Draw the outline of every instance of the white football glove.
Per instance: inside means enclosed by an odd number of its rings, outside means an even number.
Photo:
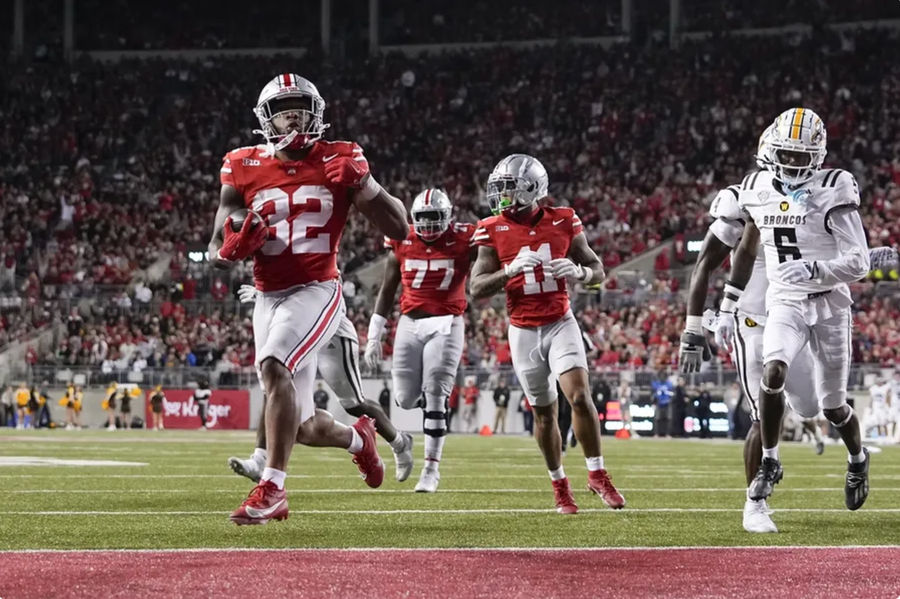
[[[373,371],[377,369],[383,359],[383,350],[381,342],[381,338],[385,330],[387,323],[387,319],[376,312],[371,317],[367,334],[367,340],[363,358],[366,365]]]
[[[383,353],[382,344],[379,339],[368,339],[364,352],[364,362],[373,371],[377,369],[383,359]]]
[[[898,251],[891,247],[880,247],[870,249],[869,253],[870,261],[870,270],[874,271],[876,270],[889,271],[898,269]]]
[[[237,293],[240,303],[251,303],[255,302],[257,297],[258,291],[254,286],[245,284],[241,285]]]
[[[528,268],[533,268],[542,263],[542,256],[535,251],[528,251],[519,253],[509,264],[505,265],[504,270],[505,274],[511,278],[521,273]]]
[[[734,330],[735,324],[734,317],[734,313],[730,312],[720,312],[714,327],[715,339],[717,346],[725,348],[730,354],[733,349]]]
[[[591,271],[580,265],[576,264],[567,258],[558,258],[550,261],[549,265],[552,276],[557,279],[564,278],[573,281],[583,282],[592,276]]]
[[[782,281],[789,284],[809,281],[815,278],[818,272],[818,267],[816,263],[805,260],[790,260],[779,265],[778,269],[779,275]]]

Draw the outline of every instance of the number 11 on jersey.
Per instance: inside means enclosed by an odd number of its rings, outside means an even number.
[[[523,270],[525,281],[523,291],[525,295],[529,295],[559,291],[559,286],[557,280],[542,273],[542,280],[538,281],[534,268],[528,267]],[[550,243],[543,243],[534,251],[540,255],[544,265],[548,265],[552,259]],[[517,257],[524,252],[532,251],[529,246],[523,246],[518,252]]]

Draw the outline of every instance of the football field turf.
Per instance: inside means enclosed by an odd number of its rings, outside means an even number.
[[[296,448],[287,484],[291,513],[287,521],[238,528],[227,519],[253,485],[226,468],[228,455],[246,456],[254,442],[248,432],[44,431],[0,433],[0,597],[26,599],[173,597],[483,597],[487,598],[666,597],[896,597],[900,592],[900,450],[891,446],[872,456],[870,498],[862,510],[851,514],[843,506],[844,449],[832,444],[818,457],[809,445],[784,445],[785,477],[770,501],[780,534],[750,535],[740,527],[744,492],[740,443],[721,441],[604,440],[607,465],[629,505],[622,511],[611,511],[585,489],[586,474],[579,448],[571,449],[565,463],[581,512],[573,517],[556,515],[548,477],[532,438],[450,435],[445,448],[440,489],[435,495],[412,493],[419,469],[403,484],[395,483],[389,447],[379,447],[389,469],[382,489],[368,490],[344,450]],[[416,437],[417,460],[421,454],[421,437]]]
[[[444,451],[441,484],[436,495],[412,493],[421,459],[421,437],[416,437],[416,469],[406,483],[394,482],[391,450],[382,442],[379,449],[388,467],[384,485],[375,491],[365,486],[346,452],[334,449],[295,448],[287,484],[291,512],[289,520],[256,527],[237,527],[227,519],[253,485],[226,468],[228,455],[247,456],[254,438],[246,432],[43,431],[3,433],[0,443],[0,549],[337,548],[397,548],[442,547],[479,548],[813,545],[894,545],[900,537],[900,449],[891,446],[872,456],[870,497],[860,512],[848,512],[842,503],[846,454],[841,445],[828,445],[823,456],[815,456],[811,445],[783,444],[785,476],[769,502],[780,534],[750,535],[740,527],[745,486],[739,442],[686,440],[603,440],[608,470],[629,504],[623,511],[611,511],[585,489],[586,473],[580,447],[569,450],[564,462],[581,512],[568,518],[555,513],[549,480],[533,438],[514,436],[449,436]],[[130,465],[14,465],[24,457],[126,462]]]

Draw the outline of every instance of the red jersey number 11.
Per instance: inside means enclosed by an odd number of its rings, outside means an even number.
[[[559,286],[557,280],[546,275],[546,271],[542,267],[541,281],[538,281],[536,272],[531,266],[523,270],[525,282],[523,289],[524,295],[531,295],[559,291]],[[548,265],[552,259],[550,243],[543,243],[535,250],[541,257],[544,265]],[[517,257],[524,252],[531,251],[530,246],[523,246],[518,252]]]

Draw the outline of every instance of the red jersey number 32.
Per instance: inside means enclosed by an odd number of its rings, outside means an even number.
[[[318,185],[302,185],[290,194],[279,188],[262,190],[255,195],[252,202],[253,210],[267,214],[266,220],[270,230],[270,238],[261,248],[262,253],[269,256],[280,255],[290,248],[292,254],[317,253],[330,253],[330,234],[325,232],[310,234],[308,229],[325,227],[333,212],[333,195],[326,187]]]

